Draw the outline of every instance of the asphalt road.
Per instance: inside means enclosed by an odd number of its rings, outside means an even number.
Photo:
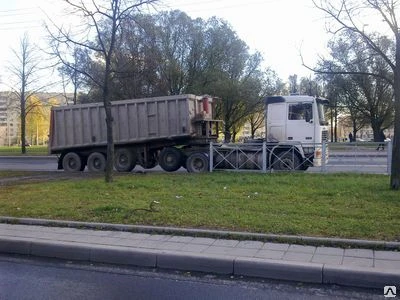
[[[52,260],[2,255],[0,259],[0,299],[41,299],[97,299],[203,299],[308,299],[375,299],[382,297],[383,291],[362,289],[352,289],[335,286],[325,286],[266,281],[246,280],[239,278],[221,277],[213,275],[185,273],[179,272],[162,272],[149,269],[125,268],[106,265],[81,264],[74,262]]]
[[[388,172],[388,158],[380,153],[371,152],[369,155],[355,155],[350,153],[338,155],[334,153],[330,154],[329,162],[326,166],[326,172],[360,172],[384,174]],[[0,170],[27,171],[57,171],[57,157],[14,157],[0,156]],[[159,172],[163,170],[158,166],[150,170],[146,170],[146,172]],[[321,168],[313,167],[307,172],[322,172]],[[139,165],[133,171],[144,170]],[[179,171],[187,172],[183,167]]]

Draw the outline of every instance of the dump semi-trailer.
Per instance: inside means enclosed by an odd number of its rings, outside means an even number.
[[[266,167],[278,170],[305,170],[311,166],[321,166],[323,154],[327,160],[327,147],[323,152],[323,146],[328,138],[328,129],[324,114],[324,107],[329,102],[325,99],[308,96],[274,96],[265,98],[265,113],[266,137],[243,146],[239,149],[234,145],[214,145],[213,156],[210,156],[210,142],[217,142],[220,121],[215,119],[216,98],[206,96],[181,95],[173,96],[117,101],[112,102],[112,109],[115,150],[114,166],[117,171],[130,172],[138,163],[145,168],[151,168],[158,164],[165,170],[171,172],[184,167],[190,172],[208,172],[212,157],[212,167],[226,169],[238,166],[249,169],[258,169],[266,160]],[[82,171],[86,165],[89,171],[104,171],[106,160],[106,131],[105,112],[102,103],[90,104],[74,105],[52,108],[49,145],[50,153],[59,155],[58,167],[67,171]],[[259,150],[264,141],[266,146],[265,152]]]
[[[112,102],[113,129],[115,148],[114,166],[116,170],[127,172],[131,171],[137,163],[146,168],[151,168],[158,164],[166,171],[175,171],[184,165],[190,172],[197,171],[199,156],[204,162],[204,155],[209,149],[209,143],[217,140],[219,120],[214,120],[215,99],[207,96],[183,95],[116,101]],[[49,148],[50,153],[59,155],[58,167],[67,171],[81,171],[87,166],[89,171],[101,171],[105,169],[107,138],[104,106],[98,102],[90,104],[72,105],[52,108],[51,113]]]

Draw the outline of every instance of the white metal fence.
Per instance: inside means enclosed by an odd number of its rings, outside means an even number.
[[[305,152],[300,156],[305,156],[306,160],[299,160],[299,143],[281,145],[274,143],[262,143],[222,144],[210,143],[210,171],[218,169],[245,170],[250,170],[262,172],[276,172],[278,168],[278,164],[287,171],[301,171],[326,173],[331,172],[350,172],[367,173],[390,174],[391,168],[392,144],[390,141],[383,143],[367,142],[304,144],[302,148]],[[317,166],[312,166],[307,168],[308,163],[312,165],[313,161],[312,157],[307,158],[307,150],[319,148],[321,152],[321,158]],[[281,149],[277,152],[271,151],[280,145]]]

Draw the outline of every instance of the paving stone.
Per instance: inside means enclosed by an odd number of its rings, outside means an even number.
[[[135,240],[127,239],[121,239],[119,243],[118,244],[125,247],[141,247],[142,243],[146,242],[144,241],[146,240],[139,240],[133,239]]]
[[[223,239],[219,240],[215,240],[215,243],[214,241],[213,246],[220,246],[229,247],[233,247],[237,246],[238,243],[239,245],[239,241],[235,240],[230,240]]]
[[[172,242],[189,243],[193,240],[193,237],[187,236],[173,236],[167,241]]]
[[[263,249],[273,250],[282,251],[287,251],[290,245],[289,244],[273,243],[265,243],[263,247]]]
[[[287,251],[283,257],[283,260],[293,261],[306,262],[311,262],[313,255],[312,253],[293,252]]]
[[[308,246],[298,245],[292,244],[291,246],[290,244],[288,251],[293,252],[305,253],[314,254],[316,250],[316,247],[312,246]]]
[[[72,234],[80,234],[85,235],[89,234],[90,235],[103,237],[112,236],[114,232],[115,231],[106,231],[98,230],[86,229],[88,230],[72,232]]]
[[[368,267],[373,267],[374,260],[371,258],[353,257],[344,256],[343,261],[343,265],[346,266],[351,266]]]
[[[211,245],[213,246],[209,246],[204,252],[205,253],[218,254],[222,255],[226,255],[229,251],[230,250],[232,250],[232,247],[217,246]]]
[[[338,265],[342,264],[343,258],[343,256],[330,255],[320,254],[314,254],[314,255],[312,258],[311,262],[318,263],[334,265]]]
[[[400,261],[387,260],[379,259],[375,259],[374,262],[374,267],[379,268],[387,269],[391,269],[400,270]]]
[[[15,236],[15,230],[13,230],[10,228],[11,229],[5,228],[0,227],[0,235],[3,236]]]
[[[168,240],[173,236],[169,235],[150,235],[147,239],[147,240],[158,241],[166,241]]]
[[[373,258],[374,256],[373,250],[367,249],[345,249],[345,251],[344,255],[350,257],[368,258]]]
[[[240,241],[238,245],[235,247],[239,248],[256,249],[261,249],[263,247],[264,243],[259,241]]]
[[[254,257],[254,256],[258,251],[258,249],[246,248],[231,248],[226,254],[231,256],[244,257]]]
[[[192,244],[196,244],[211,245],[217,240],[212,238],[195,237],[191,242]]]
[[[159,249],[166,250],[179,250],[183,248],[186,244],[184,243],[175,242],[171,242],[167,241],[169,242],[163,242],[159,245]]]
[[[211,246],[202,244],[197,244],[189,243],[191,244],[187,244],[180,250],[187,252],[191,252],[200,253],[204,251]]]
[[[131,238],[132,239],[146,239],[150,237],[151,236],[150,234],[142,233],[134,233]]]
[[[326,255],[330,255],[343,256],[344,254],[344,249],[340,248],[328,247],[317,247],[315,254]]]
[[[67,234],[66,233],[63,237],[63,241],[72,242],[85,242],[87,240],[87,236],[85,235]],[[91,236],[91,237],[96,239],[100,238],[100,236],[88,235]]]
[[[261,249],[255,255],[255,257],[261,258],[272,259],[282,259],[285,253],[284,251],[267,250]]]
[[[374,255],[375,259],[392,260],[396,260],[400,261],[400,252],[388,251],[375,251]]]
[[[120,238],[133,239],[137,239],[139,238],[135,234],[131,232],[121,231],[115,231],[109,236],[114,237]],[[141,238],[139,239],[144,239],[142,238]]]
[[[154,249],[160,249],[160,245],[163,243],[160,241],[144,240],[143,239],[142,243],[140,243],[139,247],[143,248]]]

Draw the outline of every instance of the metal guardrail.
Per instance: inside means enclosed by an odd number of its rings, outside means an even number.
[[[329,163],[326,166],[326,172],[355,172],[370,173],[391,174],[392,148],[392,141],[382,143],[376,142],[361,142],[339,143],[329,143],[330,159]]]
[[[213,171],[215,169],[233,169],[238,170],[242,169],[253,170],[258,170],[266,173],[267,168],[266,151],[266,142],[263,143],[253,144],[249,143],[241,144],[220,144],[210,143],[210,171]]]
[[[312,158],[308,158],[296,165],[290,163],[290,158],[295,162],[295,157],[298,150],[299,143],[285,144],[284,149],[277,154],[271,151],[274,147],[283,146],[279,144],[262,142],[264,143],[250,143],[232,144],[210,143],[210,171],[218,169],[245,170],[253,170],[265,173],[274,171],[274,165],[280,163],[284,165],[287,170],[297,171],[306,169],[307,162],[312,164]],[[391,168],[392,141],[383,143],[367,142],[333,143],[312,144],[314,143],[303,144],[303,148],[319,148],[322,152],[322,157],[319,166],[309,168],[309,172],[319,172],[323,173],[332,172],[354,172],[371,173],[390,174]]]

